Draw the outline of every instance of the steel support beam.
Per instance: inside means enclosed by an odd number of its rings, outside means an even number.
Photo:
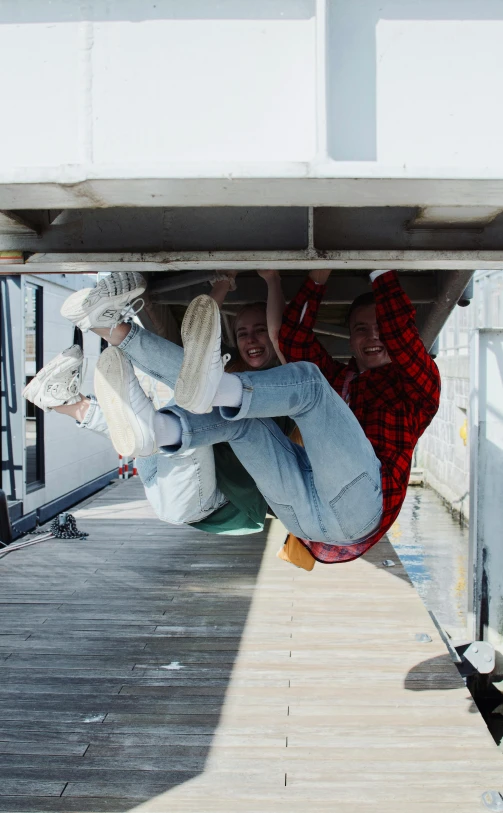
[[[351,276],[334,274],[329,279],[323,301],[324,305],[337,304],[350,304],[355,297],[370,290],[369,281],[367,275]],[[405,290],[413,302],[429,304],[435,301],[437,294],[436,282],[434,278],[417,275],[401,277],[401,281]],[[266,285],[254,278],[246,277],[238,279],[236,291],[229,292],[226,298],[226,305],[240,305],[255,301],[261,298],[265,300],[267,295]],[[187,287],[161,293],[151,289],[152,301],[168,304],[188,305],[193,298],[201,293],[209,290],[208,286],[191,285]],[[282,280],[282,286],[287,300],[291,300],[297,293],[305,275],[298,275],[294,276],[285,275]]]
[[[36,235],[39,232],[38,227],[24,216],[16,212],[5,210],[0,210],[0,235],[7,235],[30,234]]]
[[[173,272],[227,270],[250,271],[267,268],[289,271],[305,271],[315,268],[351,271],[372,270],[383,268],[417,271],[459,270],[498,269],[503,268],[503,251],[455,250],[364,250],[318,251],[310,248],[303,250],[281,251],[219,251],[174,252],[56,253],[36,253],[29,257],[25,265],[26,272],[33,273],[92,273],[100,271],[135,270],[142,272],[160,272],[164,274]],[[20,269],[16,267],[11,273],[20,273]]]
[[[432,346],[446,320],[458,302],[471,279],[474,271],[464,270],[451,271],[441,276],[440,284],[438,294],[434,304],[429,311],[425,319],[418,326],[420,330],[423,341],[428,349]]]
[[[43,171],[29,167],[17,168],[14,173],[2,172],[0,179],[0,206],[4,209],[74,209],[103,207],[242,206],[410,206],[417,207],[440,206],[479,206],[500,208],[503,200],[503,178],[497,177],[485,167],[487,177],[471,174],[456,178],[444,178],[437,168],[435,177],[401,177],[404,168],[386,168],[370,161],[352,162],[321,161],[317,158],[311,162],[222,163],[215,166],[210,176],[208,161],[181,163],[160,167],[153,165],[143,178],[133,173],[130,165],[113,164],[113,179],[109,169],[94,165],[91,179],[87,165],[43,167]],[[407,173],[415,172],[409,166]]]

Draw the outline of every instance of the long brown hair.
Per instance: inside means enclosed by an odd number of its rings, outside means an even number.
[[[248,303],[242,306],[234,317],[232,324],[232,335],[237,349],[236,326],[239,319],[247,310],[257,309],[263,311],[265,318],[266,316],[266,303],[258,301],[253,303]],[[229,362],[225,369],[226,373],[235,373],[251,371],[257,371],[257,367],[251,367],[240,355],[238,350],[238,356]],[[280,362],[276,355],[276,361],[268,366],[271,367],[279,366]]]

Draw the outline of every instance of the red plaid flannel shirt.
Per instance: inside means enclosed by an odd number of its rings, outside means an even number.
[[[396,519],[406,494],[414,446],[438,410],[440,393],[440,378],[437,366],[427,352],[415,325],[415,311],[409,299],[401,287],[395,272],[391,271],[376,278],[373,285],[380,336],[392,360],[391,364],[357,374],[349,383],[349,404],[381,462],[383,502],[383,517],[378,531],[365,542],[347,546],[334,546],[301,540],[319,562],[328,563],[349,561],[360,556],[380,539]],[[354,358],[347,365],[334,361],[317,339],[313,330],[317,314],[326,286],[316,284],[308,277],[295,298],[286,308],[279,336],[280,349],[288,362],[309,361],[317,365],[337,393],[341,396],[348,372],[358,373]],[[300,319],[305,306],[304,317]]]

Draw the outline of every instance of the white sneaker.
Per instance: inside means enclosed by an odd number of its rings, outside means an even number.
[[[224,361],[221,354],[221,328],[220,313],[217,303],[209,295],[200,295],[193,300],[188,307],[182,323],[181,334],[184,350],[184,357],[174,391],[175,402],[181,407],[192,413],[201,414],[211,412],[213,401],[224,370]]]
[[[111,440],[117,452],[126,457],[148,457],[157,451],[154,430],[155,409],[150,399],[145,395],[135,374],[132,364],[117,347],[108,347],[100,356],[96,366],[94,380],[95,394],[108,426]]]
[[[78,345],[74,345],[59,354],[40,370],[22,392],[22,396],[46,412],[58,406],[74,404],[80,401],[81,375],[83,360],[82,350]]]
[[[140,273],[129,271],[114,272],[100,281],[95,288],[87,288],[76,292],[66,299],[61,309],[61,314],[72,322],[84,332],[92,328],[108,328],[112,329],[122,322],[129,313],[138,313],[132,310],[132,306],[145,290],[147,286],[145,278]]]

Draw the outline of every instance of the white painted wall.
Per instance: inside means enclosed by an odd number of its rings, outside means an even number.
[[[439,335],[439,354],[436,360],[441,374],[442,387],[439,411],[417,444],[416,463],[424,469],[425,481],[441,495],[455,512],[459,513],[467,521],[470,514],[470,388],[474,386],[470,381],[470,340],[477,329],[503,328],[503,270],[476,271],[474,278],[473,300],[467,308],[455,308]],[[468,428],[466,445],[460,433],[464,425]]]
[[[0,88],[0,105],[8,125],[0,128],[0,206],[43,205],[30,192],[30,184],[65,184],[64,190],[43,189],[50,205],[166,205],[166,189],[156,187],[155,180],[182,178],[218,178],[223,182],[210,189],[216,203],[225,202],[228,189],[240,178],[287,179],[343,178],[472,179],[474,191],[482,179],[503,179],[503,154],[499,146],[503,122],[503,0],[242,0],[90,0],[86,4],[61,0],[3,0],[0,6],[0,70],[7,79]],[[446,198],[430,183],[417,203],[464,203],[452,193]],[[190,203],[198,200],[198,190],[171,189],[171,202]],[[282,185],[273,200],[290,204],[291,186]],[[132,184],[113,193],[108,183],[122,179]],[[335,203],[344,203],[349,190],[339,186]],[[472,193],[471,203],[488,203],[486,195]],[[498,203],[502,187],[492,188],[491,203]],[[311,184],[306,187],[314,203],[319,189]],[[250,187],[255,202],[263,188]],[[86,187],[71,185],[96,179]],[[389,191],[382,184],[382,203]],[[302,198],[295,188],[295,202]]]
[[[471,632],[474,637],[481,636],[495,646],[497,657],[497,668],[500,675],[503,664],[503,459],[503,330],[487,329],[474,332],[470,345],[471,357],[470,430],[471,442],[470,558],[471,568],[469,583],[469,613],[471,617]]]
[[[424,469],[425,482],[438,492],[454,511],[466,522],[469,516],[469,493],[470,489],[469,468],[469,448],[464,442],[460,433],[467,420],[470,383],[469,378],[469,355],[463,355],[438,357],[437,362],[441,374],[442,388],[439,411],[420,440],[417,449],[417,465]]]
[[[385,175],[401,171],[409,177],[418,171],[427,177],[456,177],[474,172],[501,173],[503,167],[499,134],[503,120],[503,113],[493,101],[501,94],[503,79],[503,3],[499,0],[383,0],[330,0],[328,34],[328,95],[329,153],[335,161],[359,162],[368,161],[386,169]]]
[[[79,429],[75,421],[66,416],[51,412],[45,414],[45,486],[37,490],[24,495],[24,513],[28,513],[38,507],[59,497],[116,467],[118,463],[117,455],[109,441],[89,431]],[[59,311],[65,299],[73,289],[94,285],[94,280],[83,277],[66,277],[63,285],[46,278],[25,276],[24,281],[43,286],[44,320],[44,364],[73,343],[73,325],[61,316]],[[84,353],[89,362],[82,388],[85,394],[93,392],[93,372],[100,350],[100,338],[89,332],[84,334]]]

